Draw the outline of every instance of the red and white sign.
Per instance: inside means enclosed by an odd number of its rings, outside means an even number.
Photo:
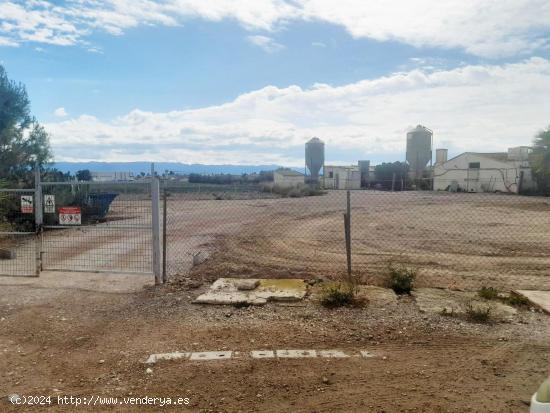
[[[21,198],[21,212],[24,214],[31,214],[34,212],[33,203],[33,196],[31,195],[22,195]]]
[[[80,207],[60,207],[59,212],[59,225],[81,225],[81,211]]]

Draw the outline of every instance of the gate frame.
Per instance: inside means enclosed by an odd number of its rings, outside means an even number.
[[[154,164],[151,164],[151,179],[140,182],[135,182],[135,184],[149,184],[152,210],[151,224],[152,236],[152,257],[153,261],[152,270],[156,285],[162,284],[162,265],[160,227],[160,181],[154,170]],[[43,186],[68,185],[82,184],[107,185],[118,185],[123,183],[128,184],[129,182],[112,181],[98,182],[81,181],[63,182],[41,182],[40,170],[37,166],[35,174],[35,190],[17,190],[21,192],[33,192],[35,196],[35,213],[37,250],[37,265],[36,276],[38,276],[42,270],[42,249],[43,237],[38,235],[43,233]],[[65,269],[64,272],[94,272],[117,273],[131,274],[131,271],[96,271],[92,270],[88,271],[70,270]]]

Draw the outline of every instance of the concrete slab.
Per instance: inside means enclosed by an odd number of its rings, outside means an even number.
[[[155,364],[157,361],[170,360],[184,359],[189,357],[191,353],[185,352],[171,352],[173,353],[168,353],[154,354],[150,355],[146,362],[146,364]]]
[[[364,358],[374,358],[375,356],[374,354],[368,351],[360,351],[361,356]]]
[[[541,309],[546,313],[550,314],[550,291],[530,290],[517,290],[512,292],[524,297],[530,301],[533,305]]]
[[[398,301],[397,300],[397,296],[393,290],[386,288],[376,286],[368,285],[359,285],[358,297],[367,299],[369,304],[379,306],[396,305]]]
[[[316,350],[277,350],[276,353],[278,358],[313,358],[317,357],[317,354]]]
[[[209,351],[207,352],[197,352],[191,353],[190,360],[193,361],[205,361],[218,360],[231,359],[233,351]]]
[[[214,282],[208,291],[196,298],[195,303],[204,304],[239,304],[262,305],[270,301],[298,301],[304,298],[307,292],[307,285],[300,279],[279,279],[275,280],[267,279],[250,279],[220,278]],[[253,290],[241,290],[244,281],[246,286],[257,285]]]
[[[416,303],[422,312],[441,314],[444,309],[448,312],[453,312],[456,314],[460,314],[464,313],[468,303],[471,303],[482,306],[487,306],[491,308],[491,315],[497,318],[504,319],[512,319],[517,313],[517,309],[497,301],[488,301],[481,298],[474,292],[453,291],[449,290],[428,288],[420,288],[412,291],[412,295],[415,297]]]
[[[346,354],[346,353],[340,350],[320,350],[318,353],[320,357],[329,358],[346,358],[350,356]]]
[[[275,355],[274,351],[270,350],[267,350],[263,351],[251,351],[251,357],[257,359],[269,358],[273,358],[276,356]]]

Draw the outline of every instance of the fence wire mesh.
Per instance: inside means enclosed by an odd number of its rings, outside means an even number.
[[[42,264],[44,270],[90,271],[152,273],[152,252],[150,184],[148,182],[100,183],[89,182],[77,184],[60,183],[56,184],[44,183],[41,188],[44,196],[54,195],[55,209],[49,211],[45,209],[44,218],[44,229],[42,243]],[[78,206],[81,214],[81,224],[73,225],[62,219],[64,208],[69,213],[74,206]]]
[[[386,281],[389,266],[402,266],[417,271],[416,286],[475,290],[485,285],[503,289],[550,289],[550,201],[546,198],[494,193],[452,193],[440,191],[406,191],[354,190],[351,194],[351,241],[353,274],[359,281],[383,286]],[[200,263],[197,272],[211,279],[223,276],[334,278],[342,277],[347,271],[343,215],[346,210],[346,191],[328,190],[317,196],[303,196],[290,192],[284,197],[265,189],[251,188],[232,191],[230,186],[219,185],[201,193],[200,197],[185,183],[164,182],[168,198],[167,221],[167,270],[169,275],[184,274]]]
[[[35,231],[34,207],[35,203],[34,194],[33,190],[14,190],[0,189],[0,275],[19,276],[34,276],[37,272],[37,247]]]

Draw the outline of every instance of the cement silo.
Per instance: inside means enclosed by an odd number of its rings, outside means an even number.
[[[324,156],[325,146],[323,141],[318,138],[314,137],[305,144],[305,159],[306,167],[309,172],[309,178],[308,176],[310,182],[319,182],[319,173],[321,169],[324,165]]]
[[[424,126],[419,125],[415,128],[407,133],[407,138],[406,159],[409,165],[409,174],[412,179],[418,179],[422,178],[423,173],[427,165],[432,159],[432,146],[433,132]]]

